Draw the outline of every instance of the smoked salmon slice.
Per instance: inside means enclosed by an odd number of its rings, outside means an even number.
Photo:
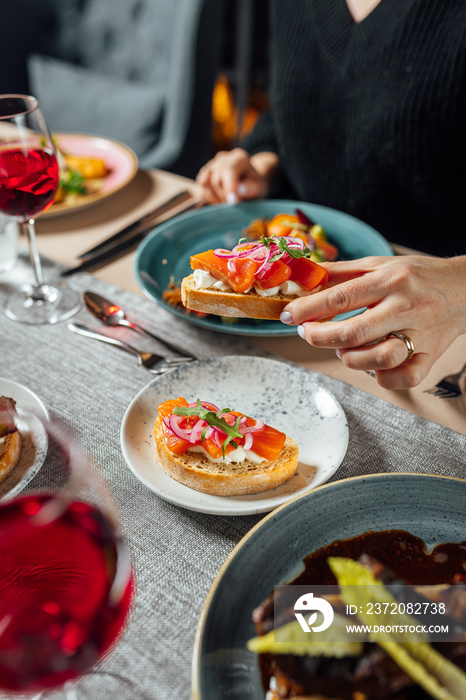
[[[260,456],[268,460],[272,461],[276,459],[283,448],[286,440],[286,435],[283,433],[268,425],[264,425],[263,429],[253,433],[253,444],[251,449]]]
[[[329,274],[327,270],[320,265],[306,258],[297,258],[288,262],[292,272],[291,279],[299,284],[306,289],[310,291],[321,285],[326,284],[329,278]]]
[[[189,403],[183,398],[178,396],[178,398],[167,401],[159,405],[158,409],[158,413],[164,427],[164,432],[167,448],[172,452],[178,454],[184,453],[191,445],[191,443],[178,437],[166,429],[162,419],[171,417],[174,407],[180,406],[187,407]]]
[[[214,277],[224,282],[230,286],[232,290],[238,293],[243,293],[249,290],[253,284],[255,275],[260,265],[255,260],[236,258],[232,261],[234,269],[230,270],[228,266],[228,258],[216,256],[213,249],[195,255],[190,257],[190,263],[193,270],[200,269],[207,271]]]

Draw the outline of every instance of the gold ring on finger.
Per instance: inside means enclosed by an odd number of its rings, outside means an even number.
[[[407,351],[407,356],[404,361],[405,362],[409,361],[413,356],[415,351],[414,344],[410,337],[400,332],[396,331],[392,331],[385,337],[387,338],[391,337],[395,337],[403,341],[406,347]]]

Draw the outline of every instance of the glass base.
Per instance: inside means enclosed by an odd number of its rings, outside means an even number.
[[[14,291],[7,300],[4,310],[7,317],[20,323],[34,325],[54,324],[67,319],[76,314],[82,305],[79,293],[62,282],[53,282],[41,285],[24,285],[19,289]]]

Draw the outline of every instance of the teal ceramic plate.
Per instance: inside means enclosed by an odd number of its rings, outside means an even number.
[[[464,509],[466,498],[466,480],[410,473],[406,474],[383,474],[352,478],[325,485],[280,507],[267,516],[244,537],[225,562],[213,584],[202,611],[195,640],[193,664],[193,699],[199,700],[260,700],[264,698],[256,655],[246,649],[246,641],[256,635],[251,618],[252,612],[273,590],[274,586],[290,582],[302,569],[301,560],[308,554],[336,540],[355,536],[370,530],[402,529],[420,537],[429,545],[445,542],[460,542],[466,540]]]
[[[340,259],[354,259],[370,255],[393,255],[392,249],[386,240],[373,228],[349,215],[323,206],[284,200],[265,200],[240,204],[234,206],[225,204],[206,207],[181,215],[159,226],[145,238],[137,250],[135,266],[135,275],[140,288],[147,297],[162,305],[173,314],[195,325],[214,330],[230,333],[257,336],[284,336],[296,333],[296,329],[274,321],[256,321],[248,319],[240,319],[234,322],[224,322],[218,317],[199,317],[168,304],[163,298],[163,293],[167,288],[172,276],[177,284],[191,272],[189,261],[191,255],[216,247],[231,248],[238,243],[244,229],[255,219],[263,217],[268,219],[279,213],[294,213],[297,207],[325,229],[330,241],[340,249]],[[338,321],[356,313],[338,315]]]

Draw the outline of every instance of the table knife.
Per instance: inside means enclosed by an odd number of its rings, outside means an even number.
[[[184,190],[175,195],[163,203],[159,205],[153,210],[147,213],[134,222],[128,225],[118,232],[79,255],[78,258],[83,259],[103,250],[103,249],[128,235],[140,227],[148,225],[155,218],[161,215],[171,208],[183,202],[194,195],[188,191]]]
[[[60,275],[67,277],[79,272],[93,270],[101,267],[129,252],[137,246],[143,238],[155,228],[154,223],[136,232],[111,246],[106,247],[101,251],[89,256],[78,265],[64,270]],[[194,202],[172,216],[165,219],[163,223],[171,218],[200,206],[199,202]]]

